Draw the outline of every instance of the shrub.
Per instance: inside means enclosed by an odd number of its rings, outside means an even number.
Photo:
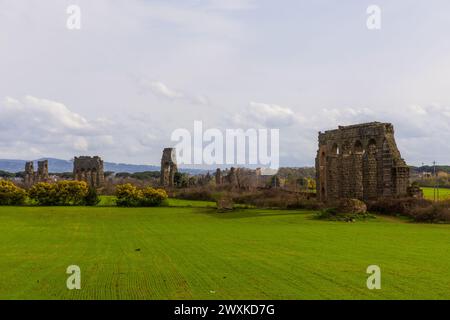
[[[142,190],[141,189],[141,194],[140,205],[143,206],[158,206],[162,204],[168,197],[168,196],[165,190],[161,189],[157,189],[150,187],[148,187]]]
[[[58,203],[56,185],[42,182],[41,182],[32,186],[29,190],[29,196],[32,200],[36,201],[38,205],[57,205]]]
[[[88,194],[89,188],[86,182],[82,181],[59,181],[56,185],[57,192],[58,204],[63,205],[81,205],[85,203],[85,199]]]
[[[157,189],[150,187],[143,189],[139,189],[131,184],[127,183],[128,184],[118,185],[116,188],[116,195],[117,199],[116,202],[118,206],[133,207],[143,206],[144,207],[154,206],[158,206],[162,204],[168,197],[167,193],[162,189]]]
[[[4,180],[0,180],[0,205],[20,205],[24,203],[26,199],[27,194],[25,190],[16,186],[15,184],[10,181]]]
[[[132,207],[139,206],[140,196],[141,198],[140,193],[138,188],[133,185],[129,183],[125,184],[116,186],[116,198],[117,196],[116,202],[118,206]]]
[[[176,198],[187,200],[211,201],[216,201],[216,197],[214,195],[211,191],[211,188],[205,187],[197,187],[193,188],[188,188],[181,191],[177,191],[176,194]]]
[[[392,215],[402,215],[409,216],[412,210],[419,208],[425,208],[431,206],[432,202],[424,199],[409,197],[411,198],[384,198],[376,201],[368,202],[368,210],[372,212],[376,212],[381,214]]]
[[[84,199],[84,204],[88,206],[95,206],[100,202],[100,198],[99,198],[97,193],[97,189],[93,187],[89,187],[88,192]]]
[[[369,203],[369,211],[390,215],[400,215],[405,216],[417,222],[450,222],[450,202],[446,201],[434,203],[428,200],[415,198],[403,198],[399,199],[384,199],[374,202]]]
[[[366,213],[346,213],[342,212],[337,208],[328,208],[320,211],[316,214],[316,218],[322,220],[336,221],[355,222],[355,221],[369,219],[374,218],[374,216],[370,214]]]
[[[321,204],[316,201],[315,199],[304,194],[286,191],[279,189],[264,189],[262,190],[258,190],[247,192],[241,192],[233,194],[233,200],[237,203],[263,208],[299,209],[317,210],[321,208]]]
[[[414,221],[419,222],[428,222],[433,223],[446,222],[450,222],[450,210],[449,206],[444,203],[433,203],[432,205],[424,208],[416,208],[410,211],[410,216]]]
[[[31,187],[29,191],[29,195],[32,200],[36,201],[38,205],[81,205],[85,203],[85,199],[88,194],[88,187],[86,182],[80,181],[60,181],[55,184],[43,183],[45,182],[38,183]]]

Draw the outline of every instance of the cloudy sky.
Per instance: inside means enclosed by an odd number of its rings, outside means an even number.
[[[348,124],[369,121],[393,122],[396,130],[397,142],[404,158],[411,164],[437,162],[450,164],[450,2],[446,0],[370,0],[281,0],[163,0],[70,0],[0,0],[0,159],[28,159],[55,157],[69,159],[76,155],[101,155],[106,161],[148,164],[159,164],[162,148],[174,144],[169,137],[177,127],[192,130],[194,120],[202,120],[205,128],[280,128],[281,166],[313,165],[317,144],[317,132]],[[366,7],[376,3],[381,9],[381,30],[368,30]],[[81,30],[69,30],[66,26],[68,5],[77,4],[81,10]]]

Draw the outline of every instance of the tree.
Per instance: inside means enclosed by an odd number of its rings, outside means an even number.
[[[84,199],[84,201],[85,205],[90,206],[95,206],[100,202],[100,198],[98,197],[97,190],[95,187],[89,187],[88,192]]]

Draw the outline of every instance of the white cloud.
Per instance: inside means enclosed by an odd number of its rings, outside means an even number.
[[[223,10],[246,10],[250,9],[255,8],[256,4],[254,0],[209,0],[209,6],[214,9]]]
[[[80,151],[84,152],[88,151],[88,143],[86,139],[87,138],[81,137],[75,137],[74,139],[73,146],[76,151]]]
[[[72,152],[84,152],[89,151],[89,140],[101,139],[107,141],[105,133],[109,129],[102,125],[102,121],[97,122],[96,120],[89,121],[84,117],[71,111],[67,106],[62,103],[46,99],[42,99],[29,95],[21,99],[6,97],[0,105],[0,118],[3,119],[0,125],[0,133],[3,138],[0,143],[3,153],[10,154],[26,154],[28,151],[30,155],[50,156],[57,154]]]
[[[148,87],[154,94],[170,99],[179,99],[183,97],[184,95],[180,92],[170,89],[163,83],[158,81],[154,81],[154,82],[149,83]]]
[[[294,113],[290,108],[280,106],[280,105],[257,102],[250,102],[249,105],[238,114],[236,114],[233,118],[234,123],[238,125],[251,126],[262,126],[272,128],[288,127],[296,123],[298,124],[301,118]]]
[[[159,81],[148,81],[144,79],[140,81],[141,92],[149,91],[157,97],[165,99],[172,102],[179,101],[177,102],[187,103],[195,105],[208,105],[211,103],[208,97],[204,95],[198,94],[190,94],[171,88],[163,82]]]

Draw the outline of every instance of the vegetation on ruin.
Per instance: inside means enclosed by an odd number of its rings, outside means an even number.
[[[313,219],[315,211],[253,209],[239,210],[223,215],[206,206],[212,203],[188,201],[171,199],[177,207],[137,208],[97,207],[0,207],[0,271],[0,298],[5,299],[430,299],[450,299],[448,270],[450,270],[450,225],[414,224],[392,217],[385,217],[354,223],[331,222]],[[379,265],[382,273],[382,290],[368,290],[366,268],[373,264]],[[81,290],[68,290],[66,268],[73,263],[81,267]]]

